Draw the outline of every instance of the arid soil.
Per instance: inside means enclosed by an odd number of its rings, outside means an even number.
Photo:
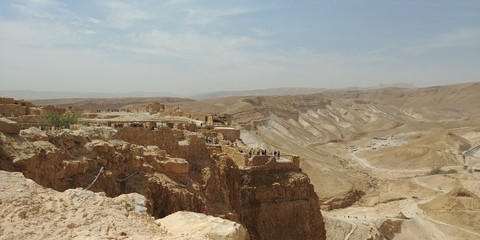
[[[452,205],[444,204],[442,211],[426,211],[424,205],[429,205],[431,200],[459,187],[466,189],[472,193],[471,201],[475,201],[480,194],[480,172],[474,172],[480,162],[476,151],[471,152],[472,157],[465,156],[466,150],[480,144],[479,134],[480,110],[476,105],[480,100],[480,83],[472,83],[416,89],[403,89],[395,88],[360,91],[334,91],[311,95],[272,97],[234,97],[196,102],[180,106],[184,109],[211,112],[224,112],[232,114],[235,123],[243,129],[242,138],[249,145],[296,153],[302,157],[302,168],[309,176],[321,201],[328,239],[414,239],[478,239],[480,233],[474,220],[478,209],[452,209]],[[398,218],[399,213],[407,218]]]
[[[154,130],[140,127],[125,127],[117,129],[109,127],[85,126],[73,126],[69,129],[43,131],[37,128],[24,129],[18,133],[0,133],[0,169],[15,172],[21,172],[28,178],[49,189],[45,190],[45,196],[41,196],[37,202],[50,201],[48,196],[58,194],[54,190],[69,193],[65,198],[72,198],[73,189],[80,188],[102,193],[102,196],[117,199],[134,193],[143,198],[141,206],[147,219],[161,219],[181,211],[189,211],[206,214],[230,220],[237,223],[204,217],[199,221],[199,215],[175,215],[159,222],[180,221],[176,225],[164,224],[169,231],[179,235],[181,239],[196,239],[200,236],[215,239],[267,239],[272,235],[277,239],[290,239],[300,236],[304,239],[325,239],[325,230],[318,197],[305,173],[286,170],[257,170],[241,169],[221,150],[220,146],[208,146],[200,132],[185,130],[192,124],[188,122],[177,123],[177,128],[161,127]],[[47,234],[41,239],[56,239],[63,236],[64,232],[50,231],[55,225],[42,226]],[[83,216],[67,215],[76,209],[67,202],[64,211],[69,213],[62,218],[60,211],[52,213],[65,221]],[[13,223],[1,230],[8,232],[8,238],[15,233],[15,226],[21,223],[21,218],[13,217]],[[17,206],[26,209],[22,215],[37,211],[28,207],[35,203],[22,200]],[[10,194],[1,203],[7,210],[18,196]],[[90,237],[80,227],[67,232],[73,237],[78,236]],[[128,226],[129,219],[111,217],[111,224]],[[100,238],[109,234],[102,227],[92,233],[93,238]],[[107,200],[101,199],[97,201],[108,201],[99,207],[105,208],[104,216],[112,211],[107,208],[115,206]],[[52,205],[64,201],[62,195],[57,199],[52,197]],[[42,221],[39,215],[32,215],[32,221]],[[195,225],[199,229],[195,234],[184,234],[193,230]],[[14,213],[7,211],[8,216],[13,216],[19,212],[14,209]],[[60,225],[59,230],[67,231],[64,227],[69,225]],[[8,188],[12,183],[5,182],[4,188]],[[27,236],[25,232],[20,232],[18,236]],[[256,178],[260,176],[268,176],[268,179]],[[209,224],[202,225],[201,220]],[[86,194],[94,194],[86,190]],[[132,239],[143,238],[133,236]],[[183,230],[179,225],[186,226]],[[130,231],[127,226],[124,231]],[[100,205],[95,202],[89,204]]]
[[[22,131],[18,137],[6,133],[2,138],[2,156],[9,161],[0,162],[0,170],[19,171],[44,186],[63,191],[87,186],[104,165],[111,173],[103,173],[91,190],[105,193],[110,197],[136,192],[145,196],[147,213],[156,218],[161,218],[180,210],[195,211],[233,220],[243,225],[253,239],[330,239],[479,239],[480,153],[480,110],[477,106],[480,101],[480,82],[424,88],[393,88],[347,91],[327,91],[310,95],[229,97],[216,99],[172,103],[179,106],[174,121],[182,121],[196,114],[226,114],[231,116],[232,126],[241,130],[242,143],[252,148],[259,148],[301,156],[301,172],[246,173],[220,151],[215,154],[196,140],[195,134],[164,131],[161,136],[153,135],[148,131],[112,130],[101,128],[90,130],[86,137],[75,131],[58,132],[47,135]],[[150,114],[103,113],[95,116],[106,122],[111,119],[148,121],[158,116]],[[144,108],[144,103],[132,101],[113,106],[119,107],[126,106],[133,111]],[[126,178],[139,171],[122,185],[116,180]],[[188,164],[188,178],[182,168],[182,164]],[[189,142],[187,151],[181,146],[185,141]],[[98,109],[102,104],[88,103]],[[173,143],[163,139],[176,138]]]

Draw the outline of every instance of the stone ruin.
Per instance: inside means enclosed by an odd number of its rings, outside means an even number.
[[[39,107],[34,105],[30,102],[25,100],[17,100],[13,98],[6,98],[0,97],[0,116],[8,119],[17,123],[20,129],[26,129],[32,127],[41,127],[46,124],[40,122],[40,116],[48,112],[52,111],[61,114],[65,113],[68,110],[63,108],[58,108],[51,105]]]
[[[145,107],[145,111],[151,114],[155,114],[164,112],[165,110],[165,105],[160,103],[156,101],[156,102],[149,104]]]
[[[13,98],[2,98],[4,97],[0,98],[0,115],[4,117],[16,117],[28,115],[30,114],[30,108],[34,105],[30,102],[22,100],[16,100]]]
[[[244,169],[251,171],[291,171],[300,172],[300,157],[295,155],[290,155],[282,154],[281,159],[273,155],[255,155],[250,158],[246,151],[239,151],[239,149],[235,147],[232,147],[227,144],[223,144],[221,147],[223,152],[227,154],[238,166]]]

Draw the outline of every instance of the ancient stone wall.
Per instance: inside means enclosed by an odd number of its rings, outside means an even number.
[[[171,157],[182,158],[189,160],[193,160],[201,158],[208,158],[209,154],[203,137],[197,134],[192,134],[185,137],[183,132],[166,127],[160,128],[156,130],[152,130],[144,128],[136,128],[126,127],[118,129],[116,134],[116,138],[129,142],[145,146],[153,145],[165,150]]]
[[[172,156],[179,157],[187,159],[206,158],[208,158],[209,154],[209,152],[205,143],[204,137],[196,134],[191,134],[186,137],[186,140],[187,144],[185,145],[179,146],[178,150],[174,152],[171,152]]]
[[[173,130],[167,127],[160,128],[153,131],[148,129],[142,128],[125,127],[118,129],[115,137],[121,140],[128,142],[145,146],[153,145],[165,150],[168,154],[177,153],[179,149],[178,140]]]
[[[15,104],[4,104],[0,105],[0,115],[6,117],[13,117],[22,116],[27,114],[27,107],[21,105]]]
[[[15,100],[14,98],[10,98],[0,97],[0,104],[15,104]]]
[[[223,139],[232,141],[233,142],[240,139],[240,130],[229,127],[215,127],[214,130],[215,131],[223,135]]]
[[[4,98],[0,97],[0,116],[9,117],[16,117],[20,116],[29,115],[30,113],[30,108],[35,106],[31,103],[31,102],[23,100],[16,100],[12,98]]]
[[[253,157],[252,160],[247,161],[247,167],[250,167],[250,170],[255,171],[261,170],[272,171],[293,171],[300,172],[300,160],[298,156],[288,155],[282,155],[283,161],[277,161],[275,156],[258,155]],[[291,161],[284,161],[288,159]]]
[[[273,156],[263,155],[256,155],[258,156],[253,156],[253,158],[249,161],[247,166],[252,167],[264,167],[267,163],[268,162],[272,159],[274,159],[274,157]]]

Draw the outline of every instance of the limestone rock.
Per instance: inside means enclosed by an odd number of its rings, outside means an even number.
[[[20,131],[20,127],[17,122],[9,120],[10,119],[4,118],[0,118],[0,132],[3,132],[7,134],[18,134]]]
[[[137,194],[123,195],[114,199],[106,197],[104,193],[95,193],[81,189],[70,189],[64,192],[58,192],[51,189],[45,188],[26,178],[20,173],[11,173],[0,170],[0,213],[1,239],[126,239],[171,239],[164,228],[157,225],[152,218],[145,214],[135,213],[136,209],[131,206],[143,198]]]
[[[189,238],[195,234],[198,238],[195,239],[230,240],[242,240],[249,239],[248,233],[242,225],[238,223],[216,217],[210,216],[203,214],[183,211],[179,211],[165,217],[165,218],[158,220],[161,226],[166,228],[168,232],[175,234],[183,233],[185,238]]]
[[[189,165],[187,161],[183,159],[179,158],[171,158],[164,163],[165,171],[177,174],[183,174],[188,173],[189,169]]]
[[[187,184],[188,183],[189,163],[185,160],[181,158],[171,158],[163,162],[163,167],[166,175],[170,177],[170,178],[183,184]]]
[[[21,136],[33,142],[34,141],[48,141],[48,137],[46,133],[40,129],[35,127],[30,127],[32,128],[25,129],[20,131],[20,136]]]
[[[294,172],[267,174],[260,172],[244,175],[242,181],[242,186],[240,190],[242,202],[241,213],[242,222],[249,230],[250,235],[254,239],[326,239],[326,234],[318,197],[315,193],[312,185],[310,184],[308,176],[304,173]]]
[[[129,207],[129,209],[133,210],[135,213],[140,214],[146,214],[147,212],[147,205],[148,207],[147,201],[148,201],[144,196],[137,193],[131,193],[129,194],[124,194],[117,197],[114,200],[119,203],[126,203]]]

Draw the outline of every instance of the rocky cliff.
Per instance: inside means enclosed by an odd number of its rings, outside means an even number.
[[[241,197],[242,201],[241,210],[241,215],[242,221],[249,230],[252,238],[257,239],[325,239],[325,230],[322,216],[319,210],[320,206],[318,196],[316,195],[307,175],[300,172],[264,172],[260,171],[250,172],[246,171],[242,176]]]
[[[162,136],[168,135],[140,128],[134,135],[143,140],[136,143],[135,139],[124,139],[114,128],[100,127],[81,127],[76,130],[60,130],[44,132],[34,128],[23,130],[18,134],[0,134],[0,170],[22,172],[25,176],[44,186],[60,191],[78,188],[86,188],[95,192],[104,192],[109,198],[131,193],[139,193],[146,198],[145,207],[147,212],[157,219],[179,211],[191,211],[220,217],[242,223],[252,235],[252,239],[290,239],[294,236],[303,239],[325,239],[325,233],[317,197],[307,176],[302,173],[272,173],[271,178],[264,178],[256,173],[241,172],[232,159],[218,149],[209,148],[195,133],[171,134],[169,146],[162,142]],[[253,190],[244,196],[245,185]],[[123,130],[135,133],[136,129]],[[151,140],[144,134],[149,134]]]

